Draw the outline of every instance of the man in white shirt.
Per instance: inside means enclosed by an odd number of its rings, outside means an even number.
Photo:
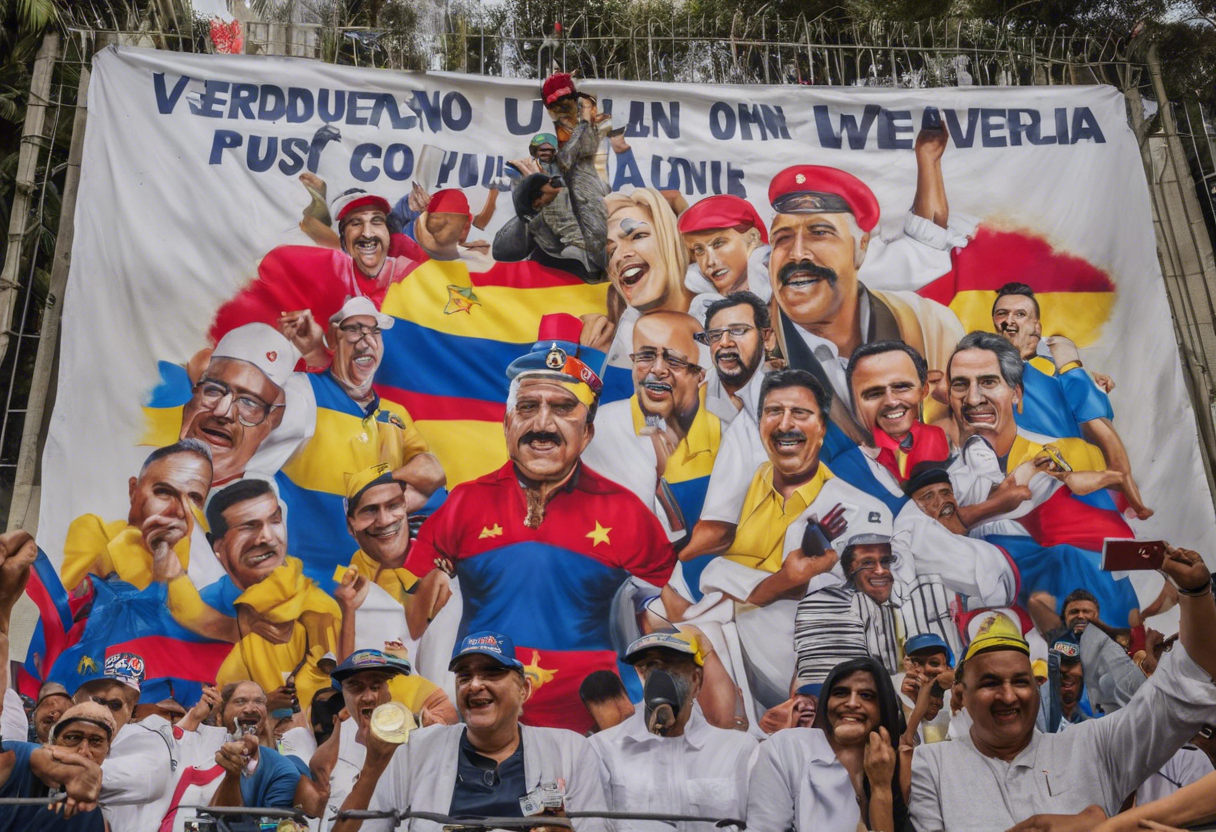
[[[623,661],[634,665],[644,685],[644,703],[623,723],[593,736],[590,742],[608,770],[610,803],[614,811],[742,819],[746,810],[750,764],[758,741],[744,732],[713,727],[707,723],[696,700],[702,684],[704,659],[700,649],[686,634],[655,633],[638,638],[627,650]],[[647,821],[617,821],[617,830],[659,829],[671,824]],[[679,832],[713,829],[712,822],[675,822]]]
[[[910,805],[913,822],[920,832],[1002,830],[1038,814],[1114,815],[1128,794],[1160,768],[1206,723],[1216,705],[1216,606],[1212,599],[1211,575],[1198,553],[1169,547],[1161,570],[1177,585],[1180,596],[1179,644],[1164,658],[1154,676],[1116,713],[1076,725],[1059,734],[1043,734],[1034,727],[1041,697],[1032,674],[1028,644],[1010,620],[998,616],[972,642],[965,657],[962,684],[964,704],[973,721],[969,734],[951,742],[918,746],[913,762]]]
[[[705,406],[721,419],[724,429],[741,415],[749,419],[754,430],[758,430],[755,416],[759,403],[759,390],[765,374],[765,355],[776,347],[776,338],[771,326],[771,316],[768,305],[756,295],[747,291],[737,291],[710,304],[705,313],[705,332],[697,338],[709,347],[714,371],[706,376]]]
[[[85,676],[73,696],[75,703],[94,702],[107,708],[113,716],[118,729],[108,756],[102,766],[102,789],[99,801],[110,828],[118,832],[158,828],[171,798],[171,786],[178,763],[171,725],[160,716],[150,716],[138,723],[130,722],[145,674],[143,658],[133,653],[117,653],[106,658],[102,667]]]
[[[604,769],[587,739],[569,730],[519,725],[520,712],[532,686],[508,636],[483,630],[464,637],[449,667],[457,677],[457,707],[464,725],[435,725],[411,733],[408,744],[394,745],[370,733],[365,741],[365,759],[357,780],[340,809],[351,810],[402,811],[429,812],[457,816],[523,817],[525,798],[543,786],[564,787],[563,809],[588,812],[605,811]],[[336,822],[332,832],[356,832],[361,829],[389,832],[395,827],[390,820],[363,821],[347,819]],[[573,821],[576,832],[606,832],[608,825],[602,820],[589,818]],[[439,832],[440,824],[415,819],[410,827],[417,832]]]

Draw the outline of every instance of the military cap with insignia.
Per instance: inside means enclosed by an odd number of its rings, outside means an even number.
[[[813,165],[800,165],[787,168],[776,175],[770,183],[769,200],[774,211],[779,214],[850,213],[855,217],[858,227],[864,232],[871,232],[878,222],[880,211],[877,199],[869,187],[855,176],[837,168]]]
[[[578,357],[582,322],[578,317],[563,313],[544,315],[540,323],[538,337],[530,352],[514,360],[507,368],[507,376],[510,381],[540,378],[555,380],[571,390],[582,403],[590,407],[594,404],[602,388],[602,382],[598,374]]]

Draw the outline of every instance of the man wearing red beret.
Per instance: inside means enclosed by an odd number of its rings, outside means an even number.
[[[770,184],[769,200],[776,215],[771,226],[770,280],[778,308],[777,334],[790,366],[808,370],[835,390],[830,418],[855,442],[863,442],[867,432],[853,413],[845,369],[854,350],[862,344],[885,340],[904,341],[925,357],[930,370],[944,370],[952,350],[964,333],[957,316],[947,307],[909,292],[879,292],[862,285],[857,278],[881,212],[875,195],[860,179],[842,170],[825,166],[797,165],[780,172]]]
[[[769,252],[767,228],[752,205],[738,196],[724,194],[707,197],[695,203],[680,215],[678,227],[689,254],[690,264],[685,277],[685,286],[695,294],[689,314],[700,320],[711,303],[736,291],[750,291],[767,304],[772,295],[767,268]]]

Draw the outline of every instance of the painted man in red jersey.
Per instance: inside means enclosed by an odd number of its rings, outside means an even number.
[[[613,628],[637,632],[634,621],[613,621],[615,592],[632,577],[659,587],[666,583],[676,560],[657,517],[631,492],[582,465],[580,457],[594,433],[593,420],[602,383],[594,371],[577,357],[581,320],[561,313],[542,318],[539,339],[529,353],[512,362],[507,372],[511,383],[504,424],[510,461],[497,471],[454,488],[444,505],[424,524],[404,567],[421,576],[445,559],[454,565],[464,604],[459,636],[489,628],[511,633],[534,683],[523,717],[530,725],[563,727],[586,733],[593,725],[577,693],[585,676],[600,669],[619,672],[618,651],[623,645]]]

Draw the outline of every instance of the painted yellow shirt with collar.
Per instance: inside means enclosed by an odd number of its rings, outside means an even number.
[[[834,476],[824,463],[820,462],[814,476],[807,482],[800,486],[786,500],[773,486],[773,465],[771,461],[760,466],[754,475],[745,498],[734,541],[723,557],[748,567],[774,573],[781,568],[784,556],[783,545],[787,529],[817,498],[824,484]]]
[[[404,606],[406,597],[419,578],[405,568],[389,569],[382,569],[379,563],[366,554],[363,550],[359,549],[352,556],[349,568],[354,568],[358,574],[373,581]],[[340,580],[337,575],[334,580]]]
[[[688,432],[668,458],[663,476],[675,495],[687,522],[690,526],[696,522],[703,506],[710,476],[720,445],[722,430],[721,420],[705,406],[706,387],[702,386],[699,391],[700,404]],[[647,425],[636,393],[630,400],[634,434],[641,437]]]
[[[124,520],[107,522],[96,514],[87,514],[76,518],[69,527],[64,545],[64,558],[60,573],[63,586],[71,591],[78,587],[88,573],[104,578],[112,574],[144,591],[152,582],[152,555],[144,546],[141,531]],[[185,571],[189,566],[190,536],[186,534],[173,549]]]
[[[1107,466],[1100,450],[1095,446],[1079,438],[1052,438],[1048,441],[1041,443],[1019,432],[1012,445],[1006,463],[1006,472],[1011,474],[1022,462],[1033,461],[1036,456],[1047,444],[1057,448],[1064,459],[1075,471],[1099,471],[1106,470]]]
[[[295,622],[291,634],[286,643],[272,643],[256,633],[244,633],[217,672],[216,684],[222,686],[232,681],[253,680],[266,691],[273,691],[284,684],[284,675],[294,672],[297,694],[302,705],[310,704],[317,690],[330,685],[330,677],[316,666],[326,653],[336,653],[341,616],[337,602],[303,574],[299,558],[288,557],[284,563],[263,580],[243,591],[234,603],[248,605],[273,623]],[[175,619],[188,628],[213,615],[190,580],[183,577],[171,581],[168,586],[168,606]]]

